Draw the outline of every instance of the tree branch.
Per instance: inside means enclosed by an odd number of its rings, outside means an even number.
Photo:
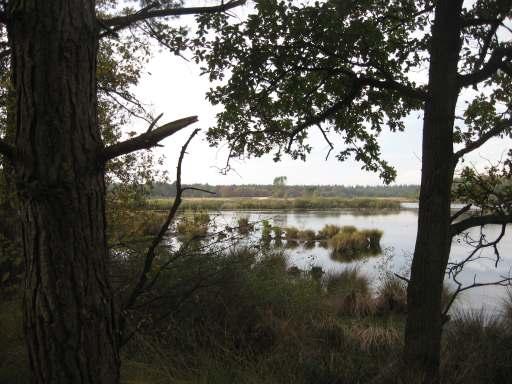
[[[419,100],[426,101],[429,96],[427,92],[421,89],[416,88],[400,83],[393,79],[389,78],[385,80],[379,80],[372,77],[366,76],[360,76],[359,78],[364,84],[372,86],[381,89],[386,89],[393,90],[399,92],[403,96],[414,98]]]
[[[154,9],[154,6],[149,6],[129,15],[115,17],[108,19],[100,19],[99,21],[100,25],[107,27],[112,27],[116,32],[131,25],[139,21],[160,17],[177,16],[188,15],[207,14],[211,14],[220,12],[224,12],[230,9],[237,7],[246,3],[246,0],[233,0],[215,6],[197,7],[163,8],[165,9]]]
[[[160,127],[142,134],[138,136],[116,144],[114,144],[104,149],[102,155],[102,159],[104,162],[119,156],[143,149],[148,149],[157,145],[160,141],[169,136],[170,136],[189,125],[198,121],[197,116],[192,116],[168,123]]]
[[[466,75],[459,75],[459,85],[461,88],[476,85],[481,82],[489,78],[499,70],[505,68],[510,61],[510,56],[512,56],[512,47],[500,47],[494,49],[488,61],[483,65],[482,69]]]
[[[216,195],[216,192],[210,191],[205,189],[194,187],[184,187],[186,188],[182,188],[181,191],[184,192],[188,190],[192,190],[202,192],[213,195]]]
[[[493,37],[495,36],[497,31],[503,20],[503,18],[500,18],[494,23],[490,25],[490,28],[483,40],[483,43],[480,50],[479,57],[474,66],[474,70],[478,70],[483,63],[491,45]]]
[[[10,161],[13,161],[15,157],[15,147],[11,145],[4,141],[5,140],[0,139],[0,155],[2,155],[7,159]]]
[[[486,25],[490,25],[494,24],[499,21],[499,19],[493,18],[477,17],[479,18],[467,18],[467,17],[462,19],[462,26],[465,27],[481,26]]]
[[[330,154],[334,148],[334,146],[332,142],[329,139],[326,132],[325,131],[321,126],[321,124],[319,124],[317,125],[323,136],[325,140],[329,146],[329,150],[325,158],[326,162],[328,159]]]
[[[505,224],[512,223],[512,214],[501,215],[493,214],[492,215],[476,216],[470,217],[450,225],[452,237],[457,235],[471,228],[481,226],[492,224],[502,225]]]
[[[359,82],[355,82],[353,86],[348,94],[342,99],[335,103],[330,107],[324,110],[307,120],[301,123],[294,128],[290,135],[287,151],[289,152],[296,136],[303,130],[308,128],[313,125],[317,125],[321,123],[333,115],[341,109],[348,108],[355,98],[359,95],[363,88],[363,84]]]
[[[472,205],[473,204],[468,204],[462,208],[455,213],[455,214],[451,216],[450,222],[452,222],[465,213],[471,209]]]
[[[140,276],[132,292],[129,296],[123,308],[125,310],[133,306],[133,305],[139,296],[143,291],[148,279],[148,275],[151,271],[153,261],[156,255],[156,249],[167,232],[171,223],[174,219],[181,203],[183,190],[181,186],[181,172],[183,159],[185,155],[187,147],[196,134],[200,131],[196,128],[182,147],[180,154],[177,167],[176,180],[176,196],[165,221],[156,237],[153,240],[146,254],[145,259],[144,266]]]
[[[506,120],[502,120],[499,122],[492,128],[480,136],[477,140],[467,143],[465,147],[458,151],[454,154],[455,160],[458,161],[462,157],[472,151],[478,148],[484,144],[489,140],[494,137],[502,133],[506,130],[512,128],[512,119],[508,119]]]

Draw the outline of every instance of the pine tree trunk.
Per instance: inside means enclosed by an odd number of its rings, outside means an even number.
[[[429,91],[429,99],[425,105],[423,132],[422,167],[422,175],[419,205],[418,230],[408,292],[408,314],[406,328],[404,360],[409,374],[426,383],[438,383],[442,321],[441,317],[442,307],[441,300],[444,276],[451,248],[450,219],[451,189],[454,170],[453,145],[453,129],[456,103],[459,91],[457,83],[457,66],[461,44],[460,37],[460,24],[461,0],[439,1],[436,10],[430,50]]]
[[[13,78],[16,95],[16,146],[19,154],[15,167],[16,185],[21,207],[22,241],[26,267],[24,306],[24,325],[34,383],[74,383],[114,384],[119,381],[119,361],[116,313],[106,270],[107,252],[106,241],[104,168],[97,157],[103,147],[97,122],[96,99],[96,85],[97,27],[93,0],[10,0],[9,5],[9,38],[13,53]]]

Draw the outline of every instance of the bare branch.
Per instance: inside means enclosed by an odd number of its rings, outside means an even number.
[[[408,278],[397,273],[393,273],[394,276],[403,281],[407,283],[408,285],[410,281],[410,279],[408,279]]]
[[[156,117],[151,123],[149,126],[147,131],[146,132],[146,133],[150,133],[154,128],[163,115],[163,113],[162,113]]]
[[[151,122],[150,114],[146,110],[144,106],[135,96],[131,94],[127,91],[120,91],[110,87],[99,86],[98,90],[103,92],[105,97],[107,97],[118,105],[130,115],[137,118],[141,119],[147,122]],[[128,104],[127,106],[122,101],[118,100],[118,97]],[[131,109],[128,105],[132,105],[135,109]],[[138,110],[141,113],[137,113]]]
[[[473,216],[455,223],[451,224],[451,233],[452,237],[457,235],[469,229],[474,227],[483,226],[491,224],[495,224],[500,225],[505,224],[512,223],[512,214],[499,215],[495,214],[491,214],[489,215],[477,216]]]
[[[456,290],[452,295],[449,302],[442,313],[442,317],[445,319],[449,319],[447,314],[455,300],[458,295],[462,292],[471,289],[488,286],[501,286],[506,287],[512,285],[512,277],[502,277],[502,279],[496,281],[485,283],[476,283],[476,277],[475,275],[474,282],[470,285],[462,287],[462,283],[457,281],[456,283],[458,286]]]
[[[334,148],[334,146],[332,142],[329,139],[326,132],[325,131],[321,126],[321,124],[318,124],[318,127],[322,134],[325,140],[329,146],[329,150],[326,156],[325,160],[328,160],[330,154]]]
[[[198,121],[197,116],[191,116],[168,123],[156,129],[147,132],[138,136],[116,144],[114,144],[104,149],[102,155],[102,159],[104,162],[119,156],[143,149],[148,149],[157,145],[160,141],[169,136],[170,136],[189,125]]]
[[[512,127],[512,119],[507,119],[499,122],[492,128],[486,132],[481,135],[477,140],[467,143],[465,147],[455,153],[454,156],[455,160],[457,161],[465,155],[476,149],[480,147],[492,138],[504,132]]]
[[[125,310],[132,307],[138,297],[143,291],[148,279],[148,275],[151,271],[153,261],[156,255],[156,249],[163,239],[176,215],[178,209],[181,203],[183,190],[181,186],[181,172],[183,159],[185,155],[187,147],[196,134],[200,131],[196,128],[182,147],[180,154],[177,167],[176,182],[176,196],[165,221],[156,237],[153,240],[146,254],[143,269],[137,283],[128,298],[124,306]]]
[[[468,204],[462,208],[453,215],[451,217],[450,222],[452,222],[465,213],[471,209],[472,205],[473,204]]]
[[[129,15],[115,17],[108,19],[100,19],[99,24],[105,27],[111,27],[110,33],[116,32],[137,22],[153,18],[174,16],[191,15],[210,14],[224,12],[228,10],[242,5],[246,3],[246,0],[234,0],[214,6],[198,7],[180,7],[174,8],[154,9],[154,6],[149,6]]]
[[[188,190],[192,190],[202,192],[209,194],[216,195],[216,192],[210,191],[204,189],[193,187],[184,187],[186,188],[182,188],[182,192],[184,192]]]

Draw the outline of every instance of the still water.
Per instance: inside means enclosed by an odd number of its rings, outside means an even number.
[[[404,205],[400,211],[383,211],[373,212],[353,210],[311,211],[268,211],[264,212],[246,211],[228,211],[212,213],[218,226],[233,225],[239,217],[247,217],[252,222],[259,223],[263,220],[268,220],[273,225],[284,228],[292,226],[301,229],[319,230],[327,224],[352,225],[360,229],[378,229],[383,231],[381,242],[382,254],[349,263],[333,260],[330,256],[330,250],[321,246],[317,243],[313,246],[307,247],[301,244],[296,248],[286,250],[290,265],[294,265],[302,269],[308,269],[313,266],[321,266],[326,273],[356,266],[376,284],[383,271],[391,271],[404,275],[408,275],[414,247],[417,227],[417,204]],[[480,253],[480,259],[467,265],[457,279],[465,285],[475,283],[485,283],[499,280],[501,276],[509,276],[512,272],[512,244],[511,225],[499,244],[500,259],[496,266],[496,257],[492,249],[486,249]],[[462,307],[497,312],[507,288],[499,286],[489,286],[470,289],[460,294],[455,309]],[[461,260],[468,256],[473,248],[461,239],[455,238],[452,243],[451,261]],[[501,226],[486,226],[484,233],[491,242],[499,235]],[[471,233],[474,238],[479,238],[479,229]],[[448,285],[453,286],[453,282],[447,281]]]

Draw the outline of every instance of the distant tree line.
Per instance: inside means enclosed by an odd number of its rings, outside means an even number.
[[[284,190],[282,196],[291,197],[370,197],[395,197],[418,198],[419,186],[410,184],[405,185],[381,186],[368,186],[358,185],[354,186],[334,185],[284,185],[280,187]],[[275,191],[275,185],[271,184],[265,185],[252,184],[244,185],[224,185],[192,184],[191,186],[196,188],[208,190],[214,192],[216,197],[271,197]],[[155,198],[170,197],[174,197],[176,193],[176,188],[175,183],[155,183],[150,188],[150,196]],[[202,197],[207,195],[203,192],[191,190],[187,192],[187,196],[194,197]]]

